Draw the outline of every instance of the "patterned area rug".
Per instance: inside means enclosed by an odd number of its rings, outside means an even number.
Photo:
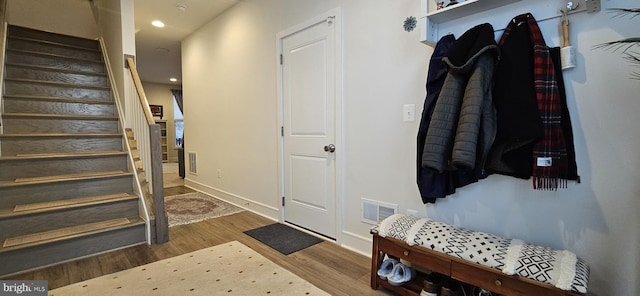
[[[104,295],[191,295],[195,296],[206,295],[330,295],[276,264],[244,245],[236,241],[224,244],[166,259],[145,265],[66,286],[50,291],[49,296]]]
[[[178,195],[165,197],[165,208],[167,212],[170,227],[198,222],[209,219],[233,214],[243,211],[243,209],[228,203],[199,192],[195,192]]]

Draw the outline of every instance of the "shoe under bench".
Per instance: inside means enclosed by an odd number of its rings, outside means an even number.
[[[410,246],[403,241],[389,237],[382,237],[372,231],[373,237],[371,279],[371,288],[377,290],[380,286],[394,292],[399,295],[420,295],[423,285],[423,279],[419,272],[413,280],[401,286],[394,286],[377,276],[377,271],[380,267],[386,254],[410,262],[413,267],[419,267],[448,276],[459,281],[506,296],[533,295],[564,296],[584,296],[585,294],[560,289],[552,285],[515,275],[511,276],[491,268],[419,246]]]

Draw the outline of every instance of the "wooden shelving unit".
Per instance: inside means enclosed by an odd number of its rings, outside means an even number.
[[[156,123],[160,125],[161,129],[161,136],[162,154],[162,158],[163,162],[167,162],[168,160],[168,147],[167,128],[167,124],[166,120],[156,120]]]

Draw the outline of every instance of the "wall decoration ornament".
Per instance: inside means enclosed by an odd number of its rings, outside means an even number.
[[[415,17],[414,16],[410,16],[406,18],[404,22],[404,26],[403,26],[405,31],[409,32],[413,31],[416,27],[417,21]]]

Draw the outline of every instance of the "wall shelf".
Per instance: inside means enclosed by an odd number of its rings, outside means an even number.
[[[421,42],[434,47],[440,37],[439,33],[440,23],[446,22],[474,14],[517,2],[522,0],[467,0],[458,4],[429,12],[430,7],[434,7],[436,5],[431,5],[432,0],[422,0],[422,5],[423,15],[421,25]]]

